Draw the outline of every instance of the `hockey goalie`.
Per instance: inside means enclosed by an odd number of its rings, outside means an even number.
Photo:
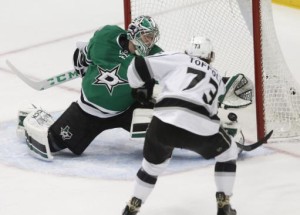
[[[51,153],[67,149],[72,153],[78,156],[82,154],[99,134],[108,129],[119,128],[129,131],[132,119],[132,113],[135,108],[144,106],[139,103],[132,95],[131,89],[128,83],[127,74],[128,66],[133,58],[138,55],[146,56],[161,52],[161,48],[155,44],[159,39],[159,31],[158,26],[152,17],[144,15],[140,15],[133,20],[128,26],[126,30],[116,25],[106,25],[97,30],[88,42],[80,42],[76,44],[76,48],[73,55],[73,61],[74,69],[82,79],[81,86],[81,94],[77,101],[72,102],[68,108],[54,121],[46,111],[42,110],[35,110],[26,117],[23,124],[27,138],[26,141],[31,151],[39,158],[49,160],[53,157]]]

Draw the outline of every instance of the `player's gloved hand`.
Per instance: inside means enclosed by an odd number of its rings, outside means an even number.
[[[74,53],[73,56],[73,62],[75,71],[83,78],[86,72],[88,67],[91,63],[88,59],[87,61],[86,52],[85,54],[84,49],[77,48]]]
[[[154,100],[152,99],[154,84],[155,86],[155,81],[154,79],[150,79],[152,80],[147,82],[142,87],[133,89],[132,91],[132,95],[137,101],[143,105],[149,107],[147,106],[153,107],[154,103]]]

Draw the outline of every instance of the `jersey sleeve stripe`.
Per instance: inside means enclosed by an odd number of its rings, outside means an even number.
[[[210,116],[210,115],[206,108],[200,105],[187,101],[175,98],[165,98],[155,104],[155,108],[166,107],[179,107],[184,108],[205,116],[206,117],[210,118],[211,120],[215,120],[220,121],[219,117],[216,115],[214,115]]]
[[[145,82],[145,83],[151,80],[151,75],[145,60],[144,57],[140,56],[136,56],[138,57],[135,57],[135,68],[137,73],[143,82]]]

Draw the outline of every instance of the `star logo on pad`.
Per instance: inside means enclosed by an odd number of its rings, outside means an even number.
[[[69,131],[70,129],[71,128],[67,125],[65,128],[61,128],[61,130],[60,135],[61,135],[63,140],[71,139],[73,134]]]

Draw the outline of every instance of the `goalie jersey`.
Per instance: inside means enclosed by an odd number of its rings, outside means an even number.
[[[123,112],[136,102],[134,98],[131,95],[131,89],[128,83],[127,76],[127,70],[130,63],[135,55],[126,50],[128,45],[120,44],[120,37],[126,37],[126,31],[118,26],[111,25],[107,25],[95,32],[94,36],[90,39],[87,49],[87,58],[92,62],[89,66],[85,75],[83,78],[82,83],[81,97],[78,103],[83,110],[89,114],[101,117],[109,117]],[[149,54],[154,54],[160,52],[161,48],[155,45],[154,45]]]
[[[220,124],[220,120],[217,115],[218,109],[218,98],[225,93],[225,85],[219,72],[214,68],[205,62],[198,58],[181,53],[167,52],[143,58],[139,56],[134,59],[131,63],[128,70],[128,79],[131,87],[136,88],[143,86],[145,82],[154,79],[159,82],[162,89],[156,100],[154,111],[154,116],[165,122],[187,130],[198,135],[207,136],[215,134],[219,131]]]

